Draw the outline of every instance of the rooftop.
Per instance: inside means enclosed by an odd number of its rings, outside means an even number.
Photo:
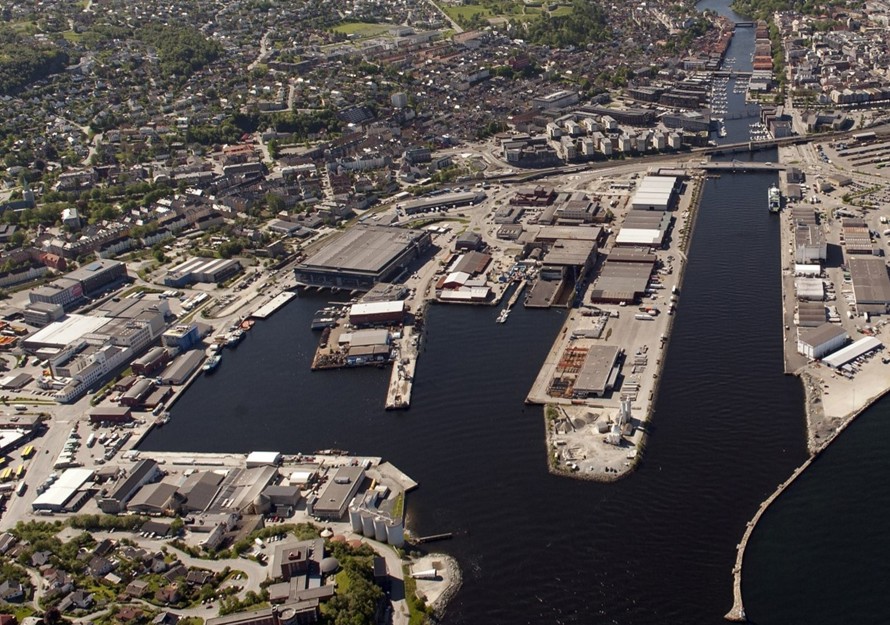
[[[378,272],[427,234],[420,230],[373,226],[354,226],[333,240],[321,250],[309,258],[302,265],[305,269],[321,268],[370,272]]]

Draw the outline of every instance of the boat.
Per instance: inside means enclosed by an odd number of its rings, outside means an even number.
[[[770,213],[779,213],[781,209],[781,195],[779,189],[774,185],[769,188],[768,192],[769,210]]]
[[[340,311],[340,309],[336,307],[327,307],[317,311],[313,317],[311,324],[311,330],[322,330],[325,328],[330,328],[336,325]]]
[[[246,331],[250,330],[253,326],[255,322],[251,319],[247,319],[242,322],[240,326],[242,330]]]
[[[241,330],[236,330],[226,335],[225,346],[231,348],[236,347],[238,343],[242,340],[244,336],[244,332]]]
[[[504,308],[500,313],[496,320],[497,323],[505,323],[510,312],[510,308]]]
[[[215,354],[208,359],[203,366],[202,369],[205,373],[211,373],[217,368],[220,363],[222,357],[221,354]]]

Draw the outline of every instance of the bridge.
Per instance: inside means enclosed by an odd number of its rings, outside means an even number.
[[[737,28],[752,28],[755,26],[755,22],[747,21],[749,22],[737,22],[733,25]]]
[[[712,71],[712,76],[732,78],[745,77],[749,78],[753,75],[752,71],[739,70],[731,69],[723,69],[719,70]]]
[[[735,161],[728,162],[716,162],[710,161],[701,164],[687,163],[686,169],[701,169],[710,172],[756,172],[772,172],[785,170],[786,166],[781,164],[739,161]]]

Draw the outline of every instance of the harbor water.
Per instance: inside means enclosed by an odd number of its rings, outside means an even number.
[[[783,375],[779,243],[779,220],[767,212],[767,189],[777,179],[774,174],[723,175],[706,181],[644,460],[636,473],[614,485],[557,478],[547,473],[542,410],[522,402],[567,313],[515,308],[506,324],[496,324],[497,309],[436,305],[429,310],[410,411],[385,412],[383,406],[389,371],[370,368],[312,373],[308,368],[319,336],[308,329],[312,316],[331,296],[301,296],[255,327],[236,351],[228,352],[215,374],[199,379],[174,407],[170,424],[151,434],[142,447],[158,450],[213,451],[277,450],[288,453],[334,447],[387,458],[421,484],[408,500],[409,527],[420,536],[453,531],[455,538],[432,546],[458,558],[465,581],[446,613],[444,623],[717,624],[732,604],[731,575],[737,542],[760,503],[806,458],[802,392],[798,380]],[[857,455],[887,437],[890,420],[866,416],[768,511],[749,544],[744,587],[748,613],[761,623],[878,622],[867,618],[801,618],[784,603],[815,605],[824,588],[800,580],[827,570],[823,586],[838,581],[837,567],[870,550],[850,543],[870,541],[872,556],[888,553],[879,531],[860,531],[870,511],[863,498],[852,496],[870,474],[869,487],[877,489],[884,462],[872,451],[867,463]],[[860,598],[869,581],[853,576],[836,590]],[[753,48],[753,31],[740,30],[730,52],[745,51],[744,35]],[[872,575],[870,588],[876,605],[883,575]],[[834,491],[848,493],[838,505],[825,504]],[[727,124],[730,141],[748,129]],[[762,153],[759,160],[775,160],[775,153]],[[850,524],[842,514],[853,514],[859,524]]]
[[[547,473],[542,410],[522,402],[567,313],[516,308],[506,324],[495,324],[496,308],[431,306],[410,411],[386,413],[382,408],[389,371],[372,368],[312,373],[308,368],[319,335],[308,330],[312,314],[328,300],[318,295],[298,297],[266,321],[258,322],[236,351],[228,352],[215,374],[199,379],[173,408],[171,423],[152,434],[142,446],[155,450],[308,452],[332,446],[385,457],[421,483],[408,502],[409,526],[420,535],[455,532],[455,539],[434,546],[456,556],[466,579],[445,617],[445,623],[653,623],[676,622],[719,623],[731,604],[731,573],[737,540],[762,499],[804,459],[801,391],[797,380],[782,375],[778,221],[766,211],[766,195],[775,175],[757,174],[707,180],[645,458],[638,472],[614,485],[561,479]]]

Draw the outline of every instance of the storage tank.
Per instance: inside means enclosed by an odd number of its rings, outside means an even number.
[[[374,536],[376,541],[382,542],[386,542],[387,536],[386,519],[377,515],[374,519],[374,527],[375,531]]]
[[[350,506],[349,513],[349,518],[351,526],[353,531],[357,533],[362,533],[362,525],[361,514],[359,510]]]
[[[404,528],[401,520],[396,520],[389,523],[387,527],[387,538],[386,542],[396,547],[402,547],[404,544]]]
[[[372,516],[366,512],[361,513],[362,525],[362,534],[369,537],[375,536],[374,525],[374,521]]]

